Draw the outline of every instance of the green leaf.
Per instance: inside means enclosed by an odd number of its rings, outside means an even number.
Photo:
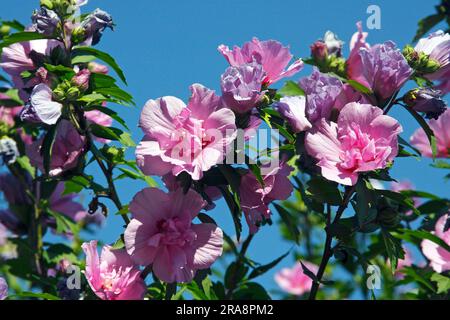
[[[271,123],[276,127],[283,136],[288,139],[290,145],[295,143],[295,137],[291,134],[289,132],[286,128],[279,124],[275,122]]]
[[[244,284],[233,294],[233,299],[236,300],[271,300],[271,298],[265,289],[260,284],[253,282],[248,282]]]
[[[76,56],[72,59],[71,63],[74,65],[79,64],[85,64],[93,61],[97,59],[97,57],[93,55],[82,55],[80,56]]]
[[[409,107],[405,106],[404,108],[411,114],[422,128],[424,131],[430,143],[430,144],[432,151],[433,158],[434,160],[437,154],[437,141],[435,135],[433,131],[429,126],[427,122],[415,111]]]
[[[420,269],[413,266],[406,266],[402,268],[402,274],[408,278],[412,279],[415,282],[422,285],[428,289],[433,292],[435,292],[435,290],[431,282],[429,281],[424,273],[424,271]]]
[[[415,214],[419,215],[420,211],[416,208],[413,200],[407,196],[405,194],[396,192],[389,190],[377,190],[379,189],[372,191],[374,192],[385,197],[395,201],[396,202],[412,210]]]
[[[265,265],[259,266],[252,270],[248,277],[248,280],[250,280],[264,274],[273,268],[287,256],[289,255],[290,251],[290,250],[278,258],[269,263]]]
[[[232,193],[227,187],[219,186],[218,188],[220,189],[223,196],[230,210],[235,228],[236,236],[238,241],[240,240],[240,236],[242,231],[242,225],[241,221],[242,215],[242,211],[239,203],[236,198]]]
[[[430,279],[432,281],[437,283],[437,289],[438,287],[437,294],[446,293],[450,290],[450,277],[438,273],[434,273]]]
[[[355,89],[355,90],[364,94],[370,95],[373,94],[372,90],[368,88],[362,84],[354,80],[348,80],[347,83]]]
[[[445,19],[445,15],[443,14],[437,13],[439,14],[434,14],[427,17],[423,19],[418,22],[418,29],[415,36],[412,42],[416,42],[435,26],[440,22]]]
[[[16,43],[34,40],[43,39],[47,39],[48,37],[42,34],[35,32],[17,32],[19,33],[14,33],[10,35],[6,36],[0,44],[0,51],[4,48]]]
[[[92,73],[90,79],[91,84],[93,85],[93,89],[102,88],[108,88],[114,86],[116,86],[116,80],[112,77],[108,75],[97,73]]]
[[[392,235],[387,230],[382,228],[381,233],[385,246],[388,258],[389,258],[391,269],[392,274],[394,274],[397,268],[398,264],[398,259],[404,259],[404,252],[400,241]]]
[[[118,141],[125,146],[132,147],[136,146],[135,145],[134,141],[132,139],[130,134],[123,131],[117,128],[112,127],[108,127],[102,126],[91,122],[90,126],[92,133],[97,137],[110,140]]]
[[[1,24],[5,26],[9,26],[9,27],[14,29],[20,32],[23,32],[25,30],[25,26],[23,24],[16,20],[11,20],[13,21],[1,21]]]
[[[98,93],[102,94],[102,95],[117,99],[117,100],[125,102],[126,104],[130,104],[135,105],[135,104],[131,95],[118,87],[111,87],[107,88],[99,88],[95,89],[95,92]]]
[[[49,174],[50,169],[51,165],[51,158],[53,146],[55,141],[57,124],[55,125],[50,127],[45,136],[42,145],[40,152],[43,157],[43,163],[44,169],[46,174]]]
[[[244,278],[247,273],[249,268],[243,264],[241,263],[232,262],[227,269],[225,275],[225,283],[224,283],[226,288],[229,289],[236,283],[240,283]]]
[[[414,243],[413,239],[415,238],[419,240],[420,241],[425,239],[433,242],[449,252],[450,252],[450,246],[442,239],[427,231],[423,230],[398,229],[397,232],[393,233],[393,237],[394,236],[399,239],[402,239],[406,241],[412,242]]]
[[[80,55],[87,55],[94,56],[109,65],[117,74],[122,81],[126,84],[127,84],[127,82],[125,76],[123,72],[113,57],[108,54],[97,49],[95,49],[91,47],[76,47],[73,51],[73,58]]]
[[[92,106],[84,108],[84,111],[89,111],[96,110],[101,112],[109,116],[120,124],[126,129],[129,130],[129,128],[125,121],[119,116],[117,112],[107,107],[101,106]]]
[[[305,92],[304,91],[296,82],[289,80],[290,81],[286,81],[285,85],[280,89],[276,92],[279,94],[283,96],[305,96]]]
[[[309,180],[307,184],[307,193],[311,196],[316,200],[322,203],[327,203],[336,206],[341,205],[343,200],[341,192],[340,192],[336,183],[320,178],[314,178]]]
[[[36,298],[46,300],[61,300],[60,298],[50,294],[46,293],[40,293],[26,292],[22,292],[14,296],[9,297],[10,300],[14,298],[14,297],[27,298]]]
[[[31,164],[29,158],[25,156],[23,156],[16,159],[16,163],[24,170],[29,173],[32,178],[36,177],[35,176],[35,172],[34,168]]]
[[[450,169],[450,163],[447,162],[442,160],[439,160],[430,165],[432,166],[432,167],[440,169]]]
[[[73,220],[63,214],[60,213],[52,210],[47,210],[48,214],[55,218],[57,227],[56,232],[60,234],[65,234],[70,232],[71,233],[76,234],[79,232],[79,228]]]

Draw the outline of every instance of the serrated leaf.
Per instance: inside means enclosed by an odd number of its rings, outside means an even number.
[[[286,82],[282,88],[277,91],[277,93],[283,96],[305,96],[305,92],[304,91],[296,82],[289,80],[290,81],[286,81]]]

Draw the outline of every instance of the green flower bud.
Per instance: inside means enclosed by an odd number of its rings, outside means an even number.
[[[59,86],[53,90],[53,95],[56,101],[64,101],[66,97],[66,90],[61,86]]]
[[[0,36],[5,36],[9,34],[11,30],[11,28],[10,27],[6,25],[2,25],[1,27],[0,25]]]
[[[53,2],[50,0],[40,0],[40,6],[45,7],[51,10],[53,9]]]
[[[68,89],[67,94],[67,98],[70,100],[75,100],[79,98],[81,93],[80,89],[76,87],[72,87]]]
[[[381,226],[388,227],[394,227],[398,225],[401,219],[399,207],[387,199],[383,197],[378,201],[377,206],[378,212],[377,217],[377,221]]]
[[[71,40],[73,44],[78,44],[85,40],[86,38],[86,32],[84,28],[80,26],[76,28],[75,28],[72,33]]]
[[[427,73],[433,73],[440,69],[440,64],[439,62],[432,59],[429,59],[425,66],[424,67],[421,71],[426,74]]]

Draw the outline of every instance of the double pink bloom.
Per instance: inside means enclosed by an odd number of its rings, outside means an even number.
[[[402,127],[394,118],[384,115],[380,108],[366,104],[348,103],[341,111],[337,123],[327,121],[322,119],[320,123],[307,133],[305,141],[305,146],[308,153],[317,160],[323,176],[328,179],[346,185],[356,185],[359,173],[371,171],[383,168],[394,159],[398,152],[398,134],[402,132]]]
[[[143,300],[147,290],[145,282],[141,277],[141,273],[130,257],[124,249],[114,250],[108,246],[103,247],[100,258],[97,251],[97,241],[92,241],[81,245],[86,255],[86,263],[85,276],[91,288],[98,297],[103,300]]]
[[[220,98],[213,91],[195,83],[191,88],[192,95],[187,106],[184,102],[177,98],[169,96],[163,97],[156,100],[149,100],[144,107],[140,119],[139,124],[145,134],[143,141],[138,146],[136,152],[137,163],[146,175],[164,175],[171,172],[174,176],[187,171],[195,181],[202,178],[204,172],[223,160],[227,146],[231,144],[235,138],[236,134],[235,115],[230,109],[219,107]]]
[[[129,208],[133,218],[128,225],[124,235],[126,249],[136,263],[145,266],[152,265],[154,274],[161,280],[169,283],[178,282],[191,282],[197,270],[209,268],[218,257],[222,255],[223,237],[222,230],[215,225],[210,223],[193,224],[192,221],[206,204],[199,194],[190,189],[185,195],[182,189],[173,192],[167,193],[155,188],[148,188],[141,191],[133,198]]]

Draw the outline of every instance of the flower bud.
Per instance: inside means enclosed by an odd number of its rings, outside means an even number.
[[[5,36],[9,34],[11,30],[11,28],[9,26],[3,25],[1,26],[0,27],[0,38]]]
[[[71,39],[72,43],[77,44],[78,44],[85,40],[86,38],[86,33],[84,28],[80,26],[77,26],[72,32]]]
[[[81,26],[85,32],[85,41],[87,45],[94,45],[98,44],[101,38],[103,31],[107,28],[113,29],[114,23],[111,15],[106,12],[99,9],[96,9],[93,13],[89,14],[81,24]]]
[[[84,69],[80,71],[72,78],[71,82],[72,84],[73,85],[77,87],[82,91],[86,91],[89,87],[89,83],[91,72],[88,70],[90,69]]]
[[[57,14],[53,11],[45,7],[41,7],[40,10],[36,10],[32,16],[33,28],[38,32],[45,35],[50,36],[54,35],[57,29],[60,24],[60,19]]]
[[[72,87],[70,88],[69,88],[66,95],[69,100],[75,100],[79,98],[81,93],[80,89],[76,87]]]
[[[378,212],[376,222],[385,227],[393,227],[397,226],[401,219],[400,214],[400,208],[395,204],[390,202],[387,198],[384,197],[378,200],[377,207]]]
[[[53,9],[53,4],[52,0],[40,0],[40,6],[43,7],[47,8],[51,10]]]
[[[407,93],[404,98],[405,103],[415,111],[425,113],[428,119],[438,119],[441,114],[446,110],[447,106],[445,102],[442,98],[440,90],[435,90],[431,88],[421,88],[412,90]]]
[[[319,40],[317,41],[311,45],[311,55],[314,59],[316,61],[323,61],[327,58],[328,54],[328,50],[326,44],[321,40]]]
[[[342,49],[344,42],[340,40],[337,36],[337,35],[330,31],[327,31],[324,36],[323,41],[325,43],[329,55],[335,55],[336,57],[340,57],[341,55]]]

